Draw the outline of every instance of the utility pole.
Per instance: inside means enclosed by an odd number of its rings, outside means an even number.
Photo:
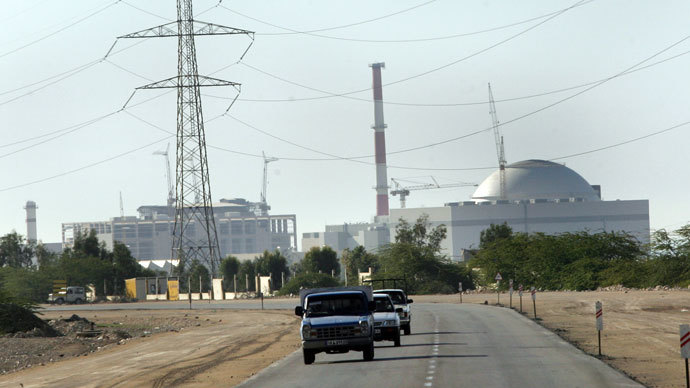
[[[150,89],[173,88],[177,90],[177,131],[175,218],[173,234],[172,257],[180,260],[180,264],[189,263],[196,259],[209,268],[212,276],[217,275],[220,252],[212,203],[200,87],[219,86],[232,86],[239,94],[241,84],[199,75],[196,56],[195,35],[247,35],[253,42],[254,32],[194,20],[192,0],[177,0],[177,21],[122,36],[118,38],[176,37],[178,41],[178,75],[136,89]]]
[[[499,124],[496,111],[495,103],[490,83],[488,85],[489,96],[490,114],[492,118],[492,125],[495,139],[498,161],[499,165],[500,197],[499,199],[503,200],[507,199],[506,184],[506,177],[505,168],[507,163],[505,157],[503,138],[500,133]]]

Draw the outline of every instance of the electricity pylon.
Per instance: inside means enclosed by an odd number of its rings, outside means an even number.
[[[178,37],[178,75],[137,88],[144,89],[177,88],[177,131],[175,223],[173,233],[172,256],[180,261],[180,266],[187,265],[194,260],[198,260],[209,268],[212,275],[217,274],[220,253],[212,202],[200,89],[209,86],[231,86],[240,92],[240,84],[223,80],[199,75],[198,71],[194,36],[200,35],[232,35],[245,34],[254,40],[254,32],[193,20],[192,0],[177,0],[177,21],[165,24],[119,37],[124,38]]]

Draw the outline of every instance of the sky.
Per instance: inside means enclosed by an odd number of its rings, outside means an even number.
[[[498,165],[489,109],[487,83],[491,83],[508,163],[529,159],[545,159],[564,163],[592,184],[600,184],[604,200],[649,199],[651,229],[675,229],[690,221],[688,144],[690,140],[690,73],[689,2],[626,0],[543,1],[475,0],[288,1],[195,0],[195,20],[254,31],[254,43],[240,61],[251,40],[247,35],[196,37],[197,58],[200,74],[243,84],[241,93],[227,115],[223,115],[235,95],[233,88],[204,88],[202,96],[213,201],[236,197],[259,201],[263,168],[262,153],[280,159],[269,164],[267,198],[274,214],[297,214],[297,233],[323,231],[326,224],[369,222],[376,211],[371,63],[386,62],[382,73],[388,175],[408,184],[469,182],[480,184]],[[175,38],[120,39],[116,37],[176,20],[174,1],[4,0],[0,24],[0,117],[0,236],[14,231],[26,235],[24,203],[29,199],[37,202],[38,238],[44,242],[61,242],[61,223],[103,221],[120,215],[120,192],[125,215],[135,215],[139,205],[165,204],[167,192],[164,158],[153,153],[169,146],[173,157],[176,102],[174,90],[138,90],[122,111],[134,88],[177,75],[177,42]],[[413,191],[407,199],[407,207],[430,207],[471,198],[473,186]],[[390,197],[391,208],[399,207],[398,197]]]

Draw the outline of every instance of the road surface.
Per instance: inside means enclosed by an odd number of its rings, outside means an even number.
[[[301,351],[294,353],[248,380],[241,387],[272,387],[276,386],[312,388],[317,387],[421,387],[591,387],[643,387],[601,362],[585,354],[546,329],[508,309],[472,304],[413,304],[413,316],[412,335],[402,337],[402,347],[394,348],[391,342],[377,342],[374,361],[364,363],[361,352],[351,352],[344,354],[317,354],[315,364],[304,366]]]

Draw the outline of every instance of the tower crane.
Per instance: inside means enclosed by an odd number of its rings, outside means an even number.
[[[175,201],[175,195],[174,188],[172,182],[171,176],[171,172],[169,160],[169,149],[170,143],[168,143],[165,151],[155,151],[152,155],[157,155],[164,156],[165,160],[164,160],[166,172],[167,184],[168,191],[167,196],[167,206],[171,209],[173,208]]]
[[[262,151],[263,158],[264,162],[263,175],[263,182],[261,196],[261,208],[262,214],[266,215],[270,208],[267,203],[267,167],[270,162],[278,161],[280,159],[273,157],[266,157],[265,153]]]
[[[402,186],[399,181],[400,179],[391,178],[394,188],[390,193],[392,196],[400,195],[400,207],[404,209],[406,206],[406,197],[410,195],[410,191],[415,190],[420,190],[437,189],[444,188],[459,187],[478,186],[477,184],[473,183],[462,182],[449,184],[439,184],[433,176],[430,177],[434,183],[430,183],[408,186]]]
[[[492,118],[492,125],[495,139],[499,168],[499,175],[500,199],[503,200],[507,199],[506,184],[506,175],[505,168],[507,163],[505,157],[503,138],[500,133],[499,122],[497,117],[495,104],[490,83],[489,82],[488,87],[489,96],[490,114]]]

